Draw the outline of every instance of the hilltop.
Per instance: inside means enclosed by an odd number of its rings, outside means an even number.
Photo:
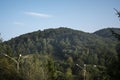
[[[110,32],[108,32],[108,29],[104,29],[96,32],[94,33],[86,33],[82,31],[74,30],[69,28],[65,28],[61,27],[62,28],[51,29],[47,29],[43,31],[37,31],[30,33],[22,35],[18,37],[12,39],[6,42],[5,43],[9,45],[12,49],[14,54],[18,54],[19,53],[24,55],[29,54],[51,54],[54,58],[62,60],[65,60],[66,58],[66,56],[71,56],[76,62],[78,58],[81,59],[82,63],[92,63],[99,64],[104,63],[100,61],[103,55],[107,54],[111,54],[109,52],[113,53],[111,55],[115,54],[115,50],[114,48],[116,44],[116,41],[112,40],[111,39],[111,35],[110,37],[108,36]],[[92,55],[92,59],[90,59],[91,57]],[[116,31],[118,30],[116,29],[115,29]],[[83,56],[85,57],[82,57]],[[79,58],[80,57],[82,58]],[[98,60],[95,60],[96,59]]]
[[[14,72],[22,78],[24,79],[22,80],[44,80],[42,79],[49,80],[83,80],[84,76],[83,74],[83,70],[86,66],[86,72],[87,70],[86,77],[91,80],[100,78],[101,80],[108,76],[107,72],[106,71],[107,66],[117,59],[117,54],[115,48],[117,43],[117,39],[113,36],[111,31],[110,30],[114,31],[115,33],[119,33],[120,29],[113,28],[109,28],[100,30],[93,33],[87,33],[82,31],[70,29],[71,28],[65,28],[61,27],[61,28],[52,29],[48,29],[41,31],[36,31],[18,36],[8,41],[4,42],[7,46],[2,46],[3,44],[1,45],[1,49],[2,51],[10,56],[15,56],[13,57],[17,60],[18,55],[22,53],[21,59],[19,55],[18,61],[19,59],[20,61],[20,74],[17,74],[16,70]],[[16,65],[10,64],[15,62],[11,62],[6,58],[1,56],[1,60],[6,61],[6,59],[10,62],[9,65],[14,66],[14,68],[10,67],[10,69],[16,69]],[[5,68],[7,64],[3,62],[2,62],[2,64]],[[6,48],[4,48],[8,46],[10,47]],[[13,72],[9,70],[8,72]],[[9,75],[7,72],[5,74]],[[12,55],[9,54],[11,53]]]

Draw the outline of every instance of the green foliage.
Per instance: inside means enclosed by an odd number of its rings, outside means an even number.
[[[48,77],[46,67],[44,66],[46,62],[43,60],[41,60],[41,57],[45,57],[41,55],[29,55],[27,56],[23,56],[23,59],[21,63],[20,72],[24,78],[26,80],[48,80]]]
[[[73,58],[69,56],[67,60],[67,62],[71,68],[72,64],[73,66]]]
[[[31,33],[25,34],[3,43],[10,45],[9,46],[12,48],[13,52],[15,55],[19,53],[20,55],[20,53],[24,55],[27,54],[39,53],[40,54],[48,54],[54,56],[52,57],[58,60],[67,60],[68,56],[70,56],[74,59],[72,60],[76,62],[83,64],[81,63],[96,64],[105,64],[106,62],[106,60],[104,60],[104,57],[101,57],[101,54],[105,53],[107,56],[108,52],[107,54],[108,51],[113,52],[113,55],[115,55],[115,49],[114,49],[116,42],[112,40],[111,41],[111,37],[107,36],[109,38],[100,37],[98,33],[105,33],[103,32],[108,31],[107,35],[108,33],[109,35],[109,31],[107,29],[99,32],[99,31],[93,34],[87,33],[80,31],[74,30],[67,28],[60,28],[56,29],[49,29],[42,31],[38,31]],[[115,29],[115,30],[119,32],[119,30]],[[104,62],[104,63],[102,62],[103,60]],[[112,44],[109,44],[110,43]]]
[[[12,56],[12,51],[10,47],[1,43],[0,44],[0,79],[3,80],[23,80],[22,75],[21,77],[21,73],[20,75],[16,69],[16,65],[15,62],[14,62],[9,58],[4,55],[5,54]]]
[[[117,34],[116,36],[114,35],[115,33],[120,34],[120,29],[118,28],[106,28],[95,32],[94,34],[96,34],[102,37],[106,38],[110,38],[112,40],[118,40],[116,38]]]
[[[67,80],[73,80],[73,77],[71,68],[67,68],[66,71],[65,75]]]
[[[86,80],[97,80],[98,78],[101,80],[109,80],[110,76],[107,74],[106,70],[106,66],[108,66],[108,64],[112,63],[112,60],[117,60],[117,54],[115,48],[116,43],[117,45],[117,39],[113,37],[108,29],[107,29],[95,32],[96,33],[87,33],[80,31],[74,30],[67,28],[60,28],[56,29],[49,29],[42,31],[38,31],[31,33],[25,34],[18,37],[12,39],[3,43],[0,43],[0,53],[5,53],[15,58],[18,54],[22,54],[23,55],[20,62],[20,70],[18,74],[16,70],[13,69],[16,69],[16,65],[8,59],[5,63],[1,61],[1,65],[7,65],[10,70],[7,70],[9,71],[4,73],[11,76],[15,74],[18,75],[17,77],[21,79],[28,80],[83,80],[84,78],[84,64],[87,64],[86,69]],[[81,65],[82,68],[81,68],[75,65],[77,64]],[[119,33],[120,29],[114,29]],[[93,65],[97,65],[97,67],[93,67]],[[6,68],[2,68],[2,70],[6,70]],[[9,72],[12,74],[11,75],[7,73]],[[7,59],[3,59],[3,61],[5,60]],[[13,72],[15,73],[11,73],[11,72]],[[3,77],[6,78],[6,76]],[[9,66],[11,65],[12,67]]]
[[[15,64],[12,63],[14,62],[9,61],[9,59],[4,58],[0,56],[0,79],[3,80],[23,80],[20,74],[16,71]]]
[[[119,74],[120,76],[120,44],[119,42],[116,46],[116,48],[118,59],[116,59],[112,60],[111,64],[108,65],[107,70],[108,73],[110,77],[110,80],[119,80],[120,78]],[[120,43],[120,34],[118,34],[113,31],[114,32],[112,32],[119,41]]]
[[[55,67],[53,60],[49,59],[48,59],[46,67],[47,67],[48,71],[49,78],[47,79],[51,80],[55,80],[56,76],[56,72]]]

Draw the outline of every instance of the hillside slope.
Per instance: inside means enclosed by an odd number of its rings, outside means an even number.
[[[113,56],[117,55],[115,53],[115,49],[114,49],[116,42],[110,39],[107,39],[99,36],[95,34],[82,32],[82,31],[75,30],[67,28],[59,28],[55,29],[47,29],[43,31],[38,31],[22,35],[18,37],[12,39],[6,42],[5,43],[11,46],[12,50],[13,50],[14,54],[20,54],[20,53],[24,55],[27,54],[36,54],[34,53],[45,54],[51,55],[57,60],[65,60],[69,57],[72,57],[73,61],[80,63],[87,63],[104,64],[105,62],[106,57],[105,55]]]
[[[112,40],[118,40],[114,37],[116,36],[113,36],[112,31],[113,31],[118,34],[120,34],[120,28],[104,28],[106,29],[102,29],[95,32],[93,33],[104,38],[108,38]]]

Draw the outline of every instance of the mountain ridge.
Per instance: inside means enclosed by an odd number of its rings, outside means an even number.
[[[71,56],[75,62],[77,62],[79,58],[84,62],[82,63],[91,63],[102,64],[106,62],[101,61],[103,54],[106,55],[113,53],[110,55],[114,56],[116,55],[115,46],[117,42],[108,38],[105,38],[96,34],[97,33],[86,33],[82,31],[70,29],[71,28],[58,28],[56,29],[48,29],[41,31],[37,31],[30,33],[22,35],[18,37],[17,37],[5,42],[4,43],[8,45],[12,48],[13,52],[15,55],[18,54],[26,55],[29,54],[46,54],[51,55],[55,58],[62,60],[62,59],[65,60],[66,58],[66,56]],[[92,60],[89,59],[93,56],[94,59]],[[97,61],[93,60],[96,58],[99,60]],[[86,54],[87,52],[89,54]],[[81,57],[84,56],[83,58]],[[85,56],[86,55],[86,58]]]
[[[109,38],[113,40],[117,40],[115,37],[115,35],[114,37],[112,31],[118,34],[120,34],[120,28],[103,28],[105,29],[101,29],[99,30],[94,32],[93,34],[95,34],[104,38]]]

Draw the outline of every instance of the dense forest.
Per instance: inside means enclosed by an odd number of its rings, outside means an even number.
[[[61,28],[53,29],[48,29],[41,31],[37,31],[30,33],[25,34],[4,42],[0,41],[0,79],[5,80],[119,80],[118,76],[116,74],[120,74],[119,72],[115,73],[119,67],[120,66],[117,66],[116,71],[110,70],[112,69],[117,65],[115,64],[119,64],[118,62],[119,58],[118,53],[119,50],[116,50],[116,46],[119,44],[119,40],[120,28],[108,28],[97,31],[93,33],[88,33],[81,31],[70,29],[71,28],[59,27]],[[117,77],[115,79],[114,77],[114,73]],[[116,35],[118,35],[117,39]]]

